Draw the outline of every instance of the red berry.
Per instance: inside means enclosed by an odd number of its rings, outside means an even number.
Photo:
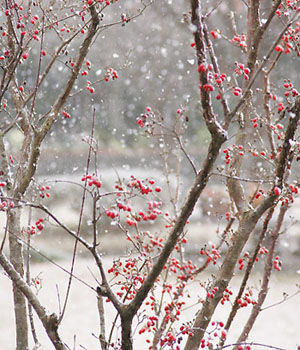
[[[274,189],[274,193],[277,197],[278,196],[281,194],[281,189],[280,188],[276,186]]]

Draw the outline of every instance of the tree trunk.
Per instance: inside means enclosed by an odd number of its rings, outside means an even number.
[[[20,209],[13,209],[8,212],[8,224],[9,238],[10,260],[17,272],[23,277],[24,275],[23,257],[22,244],[18,238],[20,234]],[[26,300],[23,293],[13,284],[14,308],[16,324],[16,350],[28,350],[28,326],[27,313]]]
[[[132,316],[127,316],[127,313],[124,313],[124,315],[121,315],[121,319],[122,335],[122,350],[131,350],[133,349],[132,345],[132,336],[131,332],[132,324]]]

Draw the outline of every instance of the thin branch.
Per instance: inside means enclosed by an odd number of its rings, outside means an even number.
[[[272,207],[268,212],[267,216],[264,221],[263,227],[253,254],[249,260],[247,264],[247,266],[237,295],[232,306],[231,311],[227,319],[227,321],[224,327],[225,330],[228,331],[237,313],[239,308],[239,304],[238,301],[242,296],[246,287],[248,281],[252,270],[260,249],[262,241],[264,240],[269,224],[274,212],[274,207]],[[224,345],[225,339],[221,339],[220,345]]]
[[[266,55],[263,58],[259,66],[251,78],[248,84],[246,89],[244,90],[240,100],[236,106],[231,112],[229,115],[229,118],[226,124],[227,125],[232,118],[236,115],[245,102],[250,91],[259,74],[269,60],[275,48],[281,40],[283,35],[286,31],[295,21],[299,15],[300,14],[296,13],[295,14],[292,19],[285,26],[276,39]]]
[[[61,339],[58,333],[58,321],[57,317],[54,313],[49,315],[41,304],[39,300],[29,287],[24,281],[17,271],[15,270],[13,266],[3,253],[0,253],[0,263],[10,278],[27,299],[32,306],[36,312],[46,331],[48,336],[56,350],[67,350],[67,349],[64,343]]]
[[[261,307],[267,295],[268,291],[268,287],[272,271],[273,265],[273,259],[274,257],[276,244],[280,233],[280,229],[282,225],[284,218],[288,208],[288,206],[281,206],[280,210],[275,227],[271,234],[270,239],[270,243],[268,249],[268,253],[265,265],[262,284],[259,292],[258,297],[257,304],[253,305],[252,311],[238,339],[238,343],[245,341],[247,339],[250,332],[261,310]],[[235,346],[234,350],[238,349]]]
[[[290,295],[285,294],[283,297],[283,299],[275,303],[269,305],[260,309],[260,311],[264,311],[270,308],[272,308],[281,304],[294,297],[300,293],[300,288],[298,285],[298,290],[292,294]]]
[[[92,148],[92,144],[90,143],[88,152],[86,168],[86,176],[83,193],[82,196],[79,216],[78,225],[77,229],[76,236],[80,235],[81,226],[83,217],[83,211],[85,203],[86,197],[87,180],[87,176],[89,172],[90,163],[91,159]],[[68,282],[67,290],[65,300],[63,305],[62,312],[59,319],[60,324],[64,316],[68,301],[71,289],[72,279],[75,263],[78,244],[78,240],[76,239],[74,243],[73,256],[72,254],[71,271],[70,276]],[[95,114],[95,109],[93,109],[92,125],[90,139],[93,139],[94,134]]]
[[[210,175],[211,176],[218,176],[227,178],[238,181],[247,182],[263,184],[266,183],[270,184],[274,184],[274,180],[256,179],[251,179],[243,178],[236,176],[219,173],[212,172]]]
[[[245,346],[249,345],[250,347],[255,346],[267,348],[277,350],[285,350],[287,349],[271,345],[259,343],[253,342],[243,342],[241,343],[235,343],[229,344],[219,347],[212,349],[215,350],[222,350],[226,348],[230,348],[239,346],[240,345]]]
[[[31,281],[30,270],[30,256],[31,234],[28,234],[27,240],[26,244],[27,244],[26,254],[25,258],[26,264],[26,283],[30,286]],[[28,314],[30,323],[31,331],[35,345],[38,345],[39,343],[36,332],[33,316],[32,307],[30,303],[28,303]],[[32,212],[32,208],[30,207],[29,209],[27,226],[30,227],[31,223]]]

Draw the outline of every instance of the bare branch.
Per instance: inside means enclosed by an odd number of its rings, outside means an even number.
[[[48,336],[56,350],[67,350],[67,349],[60,337],[58,333],[58,320],[55,314],[48,315],[44,307],[40,304],[39,300],[19,274],[12,265],[3,253],[0,253],[0,263],[10,278],[21,292],[23,293],[36,312],[46,331]]]

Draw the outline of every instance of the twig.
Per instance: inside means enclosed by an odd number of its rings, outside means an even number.
[[[227,178],[238,181],[247,182],[258,183],[262,184],[265,183],[274,184],[274,180],[270,180],[254,179],[241,178],[241,177],[230,175],[219,173],[212,172],[210,175],[213,176],[219,176]]]
[[[77,249],[78,244],[78,240],[76,238],[74,245],[72,260],[71,265],[71,270],[69,279],[68,284],[65,300],[59,320],[60,324],[62,320],[63,319],[70,293],[72,281],[73,272],[75,264]],[[83,193],[82,196],[80,209],[78,225],[77,229],[76,236],[80,236],[81,225],[83,217],[83,211],[85,203],[86,195],[87,181],[87,177],[85,180]],[[92,146],[90,143],[87,159],[86,170],[86,178],[90,170],[89,169],[91,160]],[[94,134],[95,114],[95,107],[93,110],[91,133],[91,134],[90,138],[93,139]],[[96,244],[95,242],[94,240],[94,244]],[[95,236],[94,239],[95,241]]]
[[[30,286],[31,281],[30,272],[30,253],[31,237],[30,232],[27,237],[27,243],[26,241],[27,246],[26,253],[26,283]],[[34,323],[32,308],[31,304],[28,301],[28,314],[30,323],[31,331],[35,345],[39,344]],[[30,206],[28,216],[28,228],[31,224],[32,209]]]
[[[271,304],[265,307],[260,309],[260,311],[264,311],[268,309],[279,305],[294,297],[298,294],[300,293],[300,288],[298,285],[298,290],[292,294],[290,295],[285,294],[282,300],[278,302]]]
[[[221,350],[226,348],[237,347],[239,345],[245,345],[256,346],[263,347],[276,350],[285,350],[287,349],[275,346],[260,343],[252,342],[243,342],[239,343],[235,343],[229,344],[219,347],[212,349],[215,350]]]

